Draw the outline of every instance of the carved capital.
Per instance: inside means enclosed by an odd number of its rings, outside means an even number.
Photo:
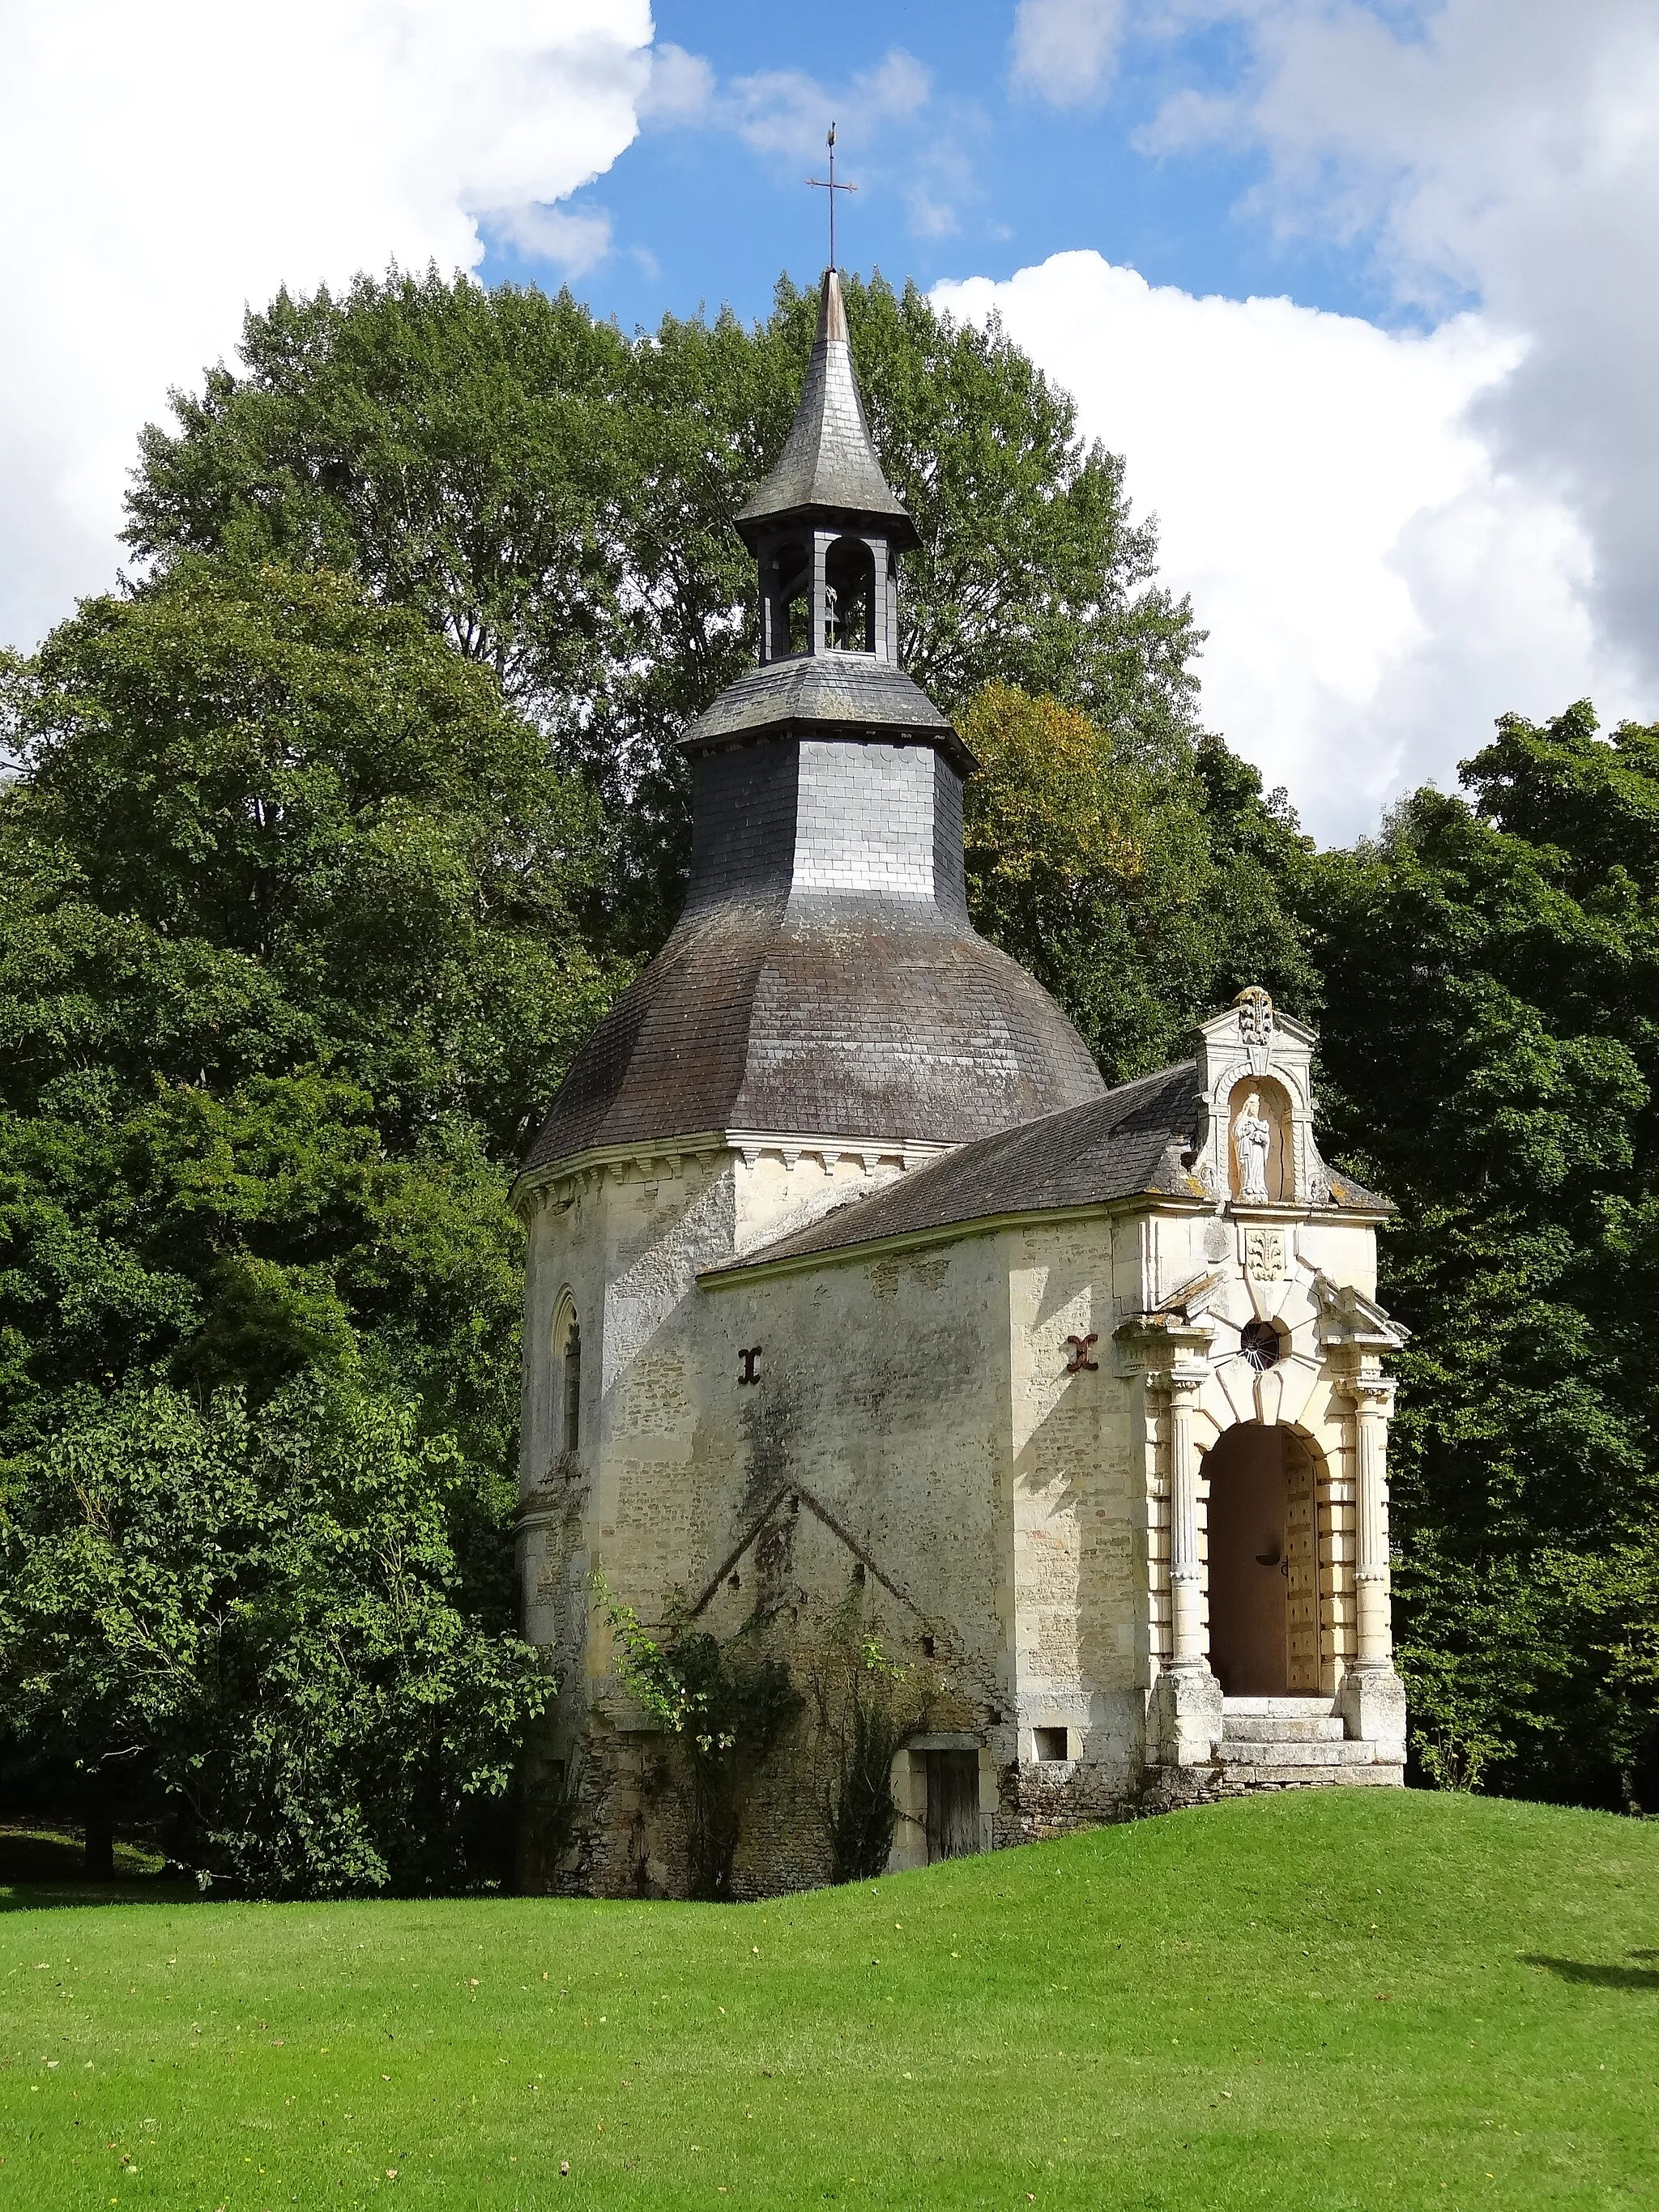
[[[1352,1403],[1358,1414],[1387,1419],[1392,1416],[1397,1386],[1395,1377],[1363,1374],[1344,1377],[1337,1387]]]

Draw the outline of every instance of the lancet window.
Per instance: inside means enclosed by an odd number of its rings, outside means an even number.
[[[555,1457],[562,1457],[577,1452],[580,1439],[581,1386],[581,1352],[580,1327],[574,1304],[567,1297],[561,1304],[553,1329],[553,1369],[555,1394]]]

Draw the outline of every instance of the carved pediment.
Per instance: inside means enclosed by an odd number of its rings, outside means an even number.
[[[1254,984],[1240,993],[1231,1006],[1200,1025],[1197,1036],[1196,1146],[1191,1170],[1215,1199],[1248,1205],[1322,1205],[1330,1202],[1329,1176],[1312,1138],[1311,1060],[1316,1040],[1314,1031],[1278,1010],[1267,989]]]

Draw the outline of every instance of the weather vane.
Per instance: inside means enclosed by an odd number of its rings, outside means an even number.
[[[856,184],[836,181],[835,172],[836,134],[836,125],[832,120],[828,134],[829,176],[827,179],[808,178],[809,185],[826,190],[829,195],[830,214],[830,268],[836,268],[836,241],[835,195],[837,191],[852,192],[858,189]]]

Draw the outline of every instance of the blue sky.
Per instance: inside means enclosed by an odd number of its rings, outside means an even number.
[[[1130,36],[1101,95],[1067,112],[1012,82],[1012,9],[986,0],[908,0],[902,8],[854,0],[829,9],[784,8],[750,0],[657,0],[656,40],[707,60],[718,88],[713,115],[644,119],[640,135],[604,176],[563,205],[607,217],[614,243],[603,262],[572,280],[580,296],[629,328],[727,301],[745,318],[764,314],[779,271],[810,281],[825,258],[824,195],[807,190],[803,149],[754,143],[789,132],[801,108],[823,107],[816,134],[836,119],[841,173],[858,182],[857,198],[842,202],[840,258],[844,265],[932,285],[974,275],[1002,277],[1065,249],[1089,247],[1159,283],[1195,293],[1291,295],[1304,304],[1396,323],[1419,319],[1377,275],[1368,234],[1338,244],[1309,234],[1285,235],[1243,205],[1267,166],[1259,149],[1211,148],[1165,159],[1136,150],[1133,139],[1174,93],[1234,85],[1246,58],[1236,24],[1204,24],[1177,35]],[[910,112],[888,113],[869,80],[908,62],[927,89]],[[486,280],[546,280],[543,264],[492,240],[480,270]],[[754,82],[791,75],[811,81],[824,98],[784,88]]]
[[[781,270],[810,283],[823,260],[823,198],[805,189],[832,115],[857,195],[842,219],[843,264],[917,280],[953,314],[992,315],[1076,401],[1080,432],[1123,455],[1135,510],[1158,519],[1161,574],[1206,627],[1201,713],[1331,840],[1364,833],[1397,793],[1430,777],[1447,786],[1505,709],[1543,716],[1589,695],[1607,720],[1659,712],[1659,6],[1644,0],[861,0],[812,9],[740,0],[285,0],[281,12],[191,0],[55,0],[9,9],[0,88],[0,289],[13,313],[0,357],[0,644],[26,647],[119,570],[123,494],[141,428],[234,349],[246,307],[397,264],[573,288],[627,330],[721,303],[761,316]]]

